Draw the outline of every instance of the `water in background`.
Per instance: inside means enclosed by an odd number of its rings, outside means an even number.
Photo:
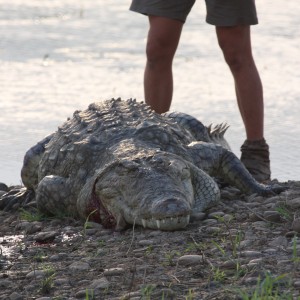
[[[9,184],[20,184],[20,171],[24,154],[28,148],[53,131],[77,109],[84,109],[93,101],[115,97],[143,99],[143,79],[145,38],[148,25],[146,17],[128,11],[129,1],[113,0],[85,1],[59,0],[0,0],[0,87],[1,91],[0,110],[0,181]],[[281,180],[300,179],[299,127],[300,99],[299,93],[300,65],[299,51],[300,7],[295,1],[265,0],[257,2],[260,25],[252,27],[254,55],[264,85],[266,124],[265,136],[271,148],[271,154],[273,177]],[[239,156],[239,148],[245,138],[244,131],[236,105],[232,78],[218,48],[213,26],[205,24],[205,2],[198,0],[186,24],[174,64],[175,89],[172,109],[191,113],[206,124],[227,121],[231,126],[226,135],[235,153]]]

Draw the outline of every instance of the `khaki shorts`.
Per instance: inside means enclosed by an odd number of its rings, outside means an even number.
[[[258,22],[255,4],[255,0],[205,0],[207,11],[206,22],[213,25],[218,26],[254,25],[258,23]],[[144,14],[169,18],[185,22],[187,17],[195,2],[195,0],[132,0],[130,10]]]

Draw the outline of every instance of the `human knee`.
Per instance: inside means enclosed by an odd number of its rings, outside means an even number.
[[[235,49],[230,45],[220,45],[221,48],[224,56],[224,58],[229,67],[232,71],[238,71],[242,69],[245,64],[248,64],[249,60],[247,56],[248,55],[246,55],[240,51]]]
[[[159,39],[155,40],[148,41],[146,49],[146,55],[148,64],[152,65],[159,64],[171,64],[172,62],[175,51],[167,44],[163,41]]]

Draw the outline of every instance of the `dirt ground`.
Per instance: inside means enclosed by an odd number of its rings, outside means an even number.
[[[67,218],[47,218],[39,214],[31,204],[21,209],[15,207],[14,211],[0,211],[0,299],[153,299],[300,299],[300,243],[297,238],[300,232],[300,182],[286,182],[290,188],[279,195],[264,198],[256,195],[246,196],[230,186],[222,190],[222,200],[219,205],[202,214],[196,215],[185,230],[169,232],[133,227],[121,232],[105,229],[99,224]]]

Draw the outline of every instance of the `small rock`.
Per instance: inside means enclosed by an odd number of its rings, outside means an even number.
[[[127,293],[121,297],[123,298],[121,299],[126,300],[141,299],[141,293],[142,295],[141,291],[135,291],[133,292]]]
[[[95,280],[91,283],[90,288],[91,289],[105,289],[109,287],[110,285],[109,281],[105,278],[103,278]]]
[[[276,222],[276,223],[281,221],[281,217],[279,213],[276,211],[265,211],[263,215],[263,217],[267,220],[271,222]]]
[[[287,237],[280,236],[276,238],[269,243],[269,245],[275,247],[273,246],[278,247],[284,247],[284,248],[288,246],[288,242],[286,238]]]
[[[94,290],[92,289],[83,289],[85,290],[81,290],[76,293],[75,297],[78,299],[80,298],[85,299],[93,299],[94,295],[95,297]]]
[[[247,277],[249,278],[245,278],[244,283],[247,284],[252,285],[257,284],[258,278],[256,277]]]
[[[202,256],[198,255],[183,255],[185,256],[181,256],[178,260],[178,264],[183,266],[187,266],[198,265],[202,263],[203,261],[203,260]]]
[[[88,236],[90,236],[94,235],[97,231],[97,229],[93,228],[89,228],[85,230],[85,234]]]
[[[69,279],[65,278],[57,278],[59,279],[55,279],[53,282],[54,286],[58,286],[56,287],[60,286],[69,285]]]
[[[280,199],[281,201],[281,196],[273,196],[275,197],[266,198],[263,202],[264,204],[268,204],[273,203],[271,204],[278,202]]]
[[[269,226],[267,222],[263,221],[257,221],[252,224],[255,229],[260,230],[264,230]]]
[[[257,264],[263,262],[263,258],[255,258],[257,259],[253,259],[248,262],[248,264]]]
[[[284,235],[288,238],[292,238],[291,237],[297,236],[297,232],[295,231],[290,231],[288,232]]]
[[[300,197],[296,198],[295,198],[287,201],[286,204],[290,207],[294,209],[300,208]]]
[[[255,213],[251,213],[249,216],[249,221],[254,222],[263,220],[262,219],[260,215]]]
[[[10,296],[10,300],[23,300],[24,298],[22,295],[16,292],[13,292]]]
[[[112,268],[110,269],[106,269],[104,272],[104,276],[119,276],[124,274],[125,272],[126,271],[122,268]]]
[[[219,227],[211,226],[212,227],[207,227],[205,231],[206,233],[211,234],[215,234],[219,233],[221,229]]]
[[[296,218],[296,220],[295,218],[292,224],[292,230],[293,230],[298,233],[300,233],[300,218]]]
[[[282,268],[288,266],[289,266],[290,260],[286,259],[282,260],[279,260],[277,263],[278,267]]]
[[[49,231],[47,232],[41,232],[34,237],[36,242],[45,243],[49,243],[53,241],[58,234],[56,231]]]
[[[241,256],[246,257],[258,257],[262,255],[261,252],[257,251],[246,250],[241,252]]]
[[[78,272],[88,270],[90,269],[90,265],[88,263],[84,262],[76,262],[72,263],[69,267],[70,271]]]
[[[45,276],[46,272],[47,271],[41,270],[36,270],[29,272],[26,276],[26,278],[40,278]]]
[[[205,225],[211,225],[216,224],[219,222],[215,219],[206,219],[202,221],[202,224]]]
[[[270,255],[277,254],[278,252],[278,250],[273,248],[270,248],[263,250],[263,252]]]
[[[150,246],[154,244],[153,240],[141,240],[137,243],[141,246]]]
[[[300,280],[296,280],[295,282],[294,280],[293,286],[296,288],[300,288]]]
[[[225,261],[221,266],[222,268],[227,269],[235,269],[237,268],[237,264],[241,264],[241,261],[238,259],[233,259],[231,260]]]
[[[6,288],[8,287],[9,288],[12,284],[13,286],[13,282],[11,280],[5,279],[0,279],[0,287],[1,289]]]

